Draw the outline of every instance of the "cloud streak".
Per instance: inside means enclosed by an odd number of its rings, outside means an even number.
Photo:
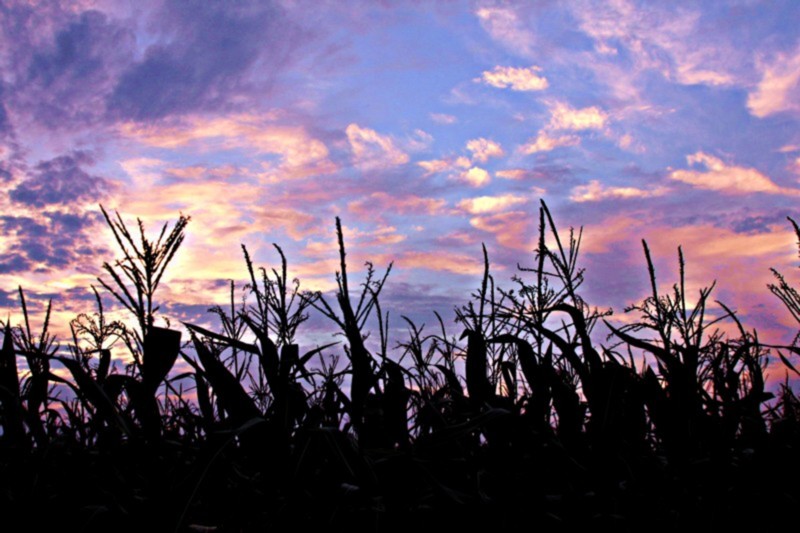
[[[800,189],[793,189],[782,187],[776,184],[767,176],[755,169],[727,164],[718,158],[702,152],[697,152],[686,157],[688,165],[697,165],[701,170],[674,170],[669,173],[669,177],[673,180],[688,184],[696,188],[716,191],[726,194],[746,194],[753,193],[782,194],[794,196],[800,195]]]

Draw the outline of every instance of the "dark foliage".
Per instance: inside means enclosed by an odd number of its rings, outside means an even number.
[[[722,302],[711,312],[713,286],[702,290],[693,303],[685,292],[683,256],[679,249],[679,280],[666,295],[660,292],[647,244],[643,243],[653,294],[626,311],[636,318],[620,328],[606,321],[610,334],[603,345],[592,331],[610,312],[592,308],[580,295],[583,273],[577,264],[582,233],[570,230],[564,240],[543,202],[533,267],[520,267],[512,291],[496,287],[485,248],[481,286],[455,314],[459,335],[451,335],[439,315],[434,333],[405,317],[409,338],[389,349],[389,313],[382,310],[379,299],[392,265],[381,276],[370,263],[358,292],[347,267],[343,230],[336,219],[340,261],[335,298],[302,290],[298,281],[288,280],[286,259],[280,247],[281,266],[271,270],[257,268],[243,247],[249,282],[239,305],[232,282],[230,308],[213,307],[218,330],[185,323],[189,341],[182,344],[180,330],[158,326],[157,286],[183,239],[187,216],[150,241],[140,221],[137,234],[130,232],[120,216],[104,214],[124,257],[102,266],[112,280],[99,283],[132,317],[130,324],[108,320],[96,290],[97,312],[75,318],[67,355],[49,332],[50,305],[39,334],[33,332],[23,290],[19,288],[24,324],[5,324],[0,361],[0,510],[5,524],[22,523],[32,530],[121,531],[280,531],[328,528],[374,531],[506,529],[520,525],[547,532],[607,526],[619,531],[702,529],[770,530],[791,517],[800,496],[795,480],[800,473],[800,400],[787,379],[775,397],[764,385],[768,357],[776,354],[788,372],[799,373],[790,359],[800,349],[763,344]],[[330,319],[342,341],[303,350],[298,331],[313,310]],[[768,287],[800,321],[800,297],[777,271],[777,285]],[[129,352],[132,363],[123,371],[110,363],[115,349]],[[173,370],[180,356],[192,370],[186,374]],[[723,333],[720,322],[727,321],[734,334]],[[369,327],[377,327],[377,339],[368,340]]]

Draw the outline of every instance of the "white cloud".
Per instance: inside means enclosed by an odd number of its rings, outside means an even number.
[[[498,88],[510,88],[515,91],[540,91],[546,89],[549,84],[546,78],[538,74],[542,69],[537,66],[533,66],[526,68],[521,68],[497,66],[492,70],[483,72],[481,77],[474,80]]]
[[[500,144],[492,140],[481,138],[480,138],[467,141],[466,147],[473,155],[473,159],[480,162],[486,162],[489,158],[496,157],[502,157],[504,152]]]
[[[800,47],[792,54],[778,54],[770,63],[760,62],[759,67],[762,77],[754,91],[748,93],[747,106],[752,114],[761,118],[777,113],[787,111],[800,111]]]
[[[649,190],[642,189],[631,187],[621,187],[605,186],[597,180],[592,180],[588,184],[579,186],[573,188],[570,195],[570,200],[577,203],[599,201],[609,199],[620,199],[643,198],[661,196],[669,192],[669,189],[665,187],[659,187]]]
[[[527,202],[527,198],[509,194],[497,196],[483,196],[461,200],[457,205],[457,207],[473,215],[493,213],[503,211],[510,207]]]
[[[479,167],[472,167],[458,175],[458,179],[465,182],[474,187],[481,187],[490,183],[491,177],[487,171]]]
[[[552,102],[549,104],[551,116],[548,128],[556,130],[570,130],[577,131],[593,129],[602,129],[605,125],[608,119],[608,115],[598,107],[594,106],[578,109],[576,109],[563,102]]]
[[[365,171],[389,168],[407,163],[409,159],[408,155],[397,147],[389,136],[384,136],[369,128],[363,128],[352,122],[346,129],[346,134],[353,153],[354,161],[358,167]]]
[[[776,184],[767,176],[752,168],[741,167],[727,164],[718,158],[701,152],[687,156],[687,164],[700,166],[703,170],[672,170],[669,175],[671,179],[689,184],[697,188],[718,191],[729,194],[743,194],[759,192],[773,194],[779,194],[800,195],[800,190],[784,188]]]

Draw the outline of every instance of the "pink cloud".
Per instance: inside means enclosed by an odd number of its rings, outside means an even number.
[[[260,153],[275,154],[280,157],[280,164],[266,169],[264,178],[270,181],[305,177],[317,174],[328,174],[336,170],[335,164],[330,160],[327,146],[321,141],[309,135],[303,127],[282,125],[278,121],[279,113],[257,114],[241,114],[212,118],[196,116],[185,119],[148,124],[129,122],[120,125],[119,130],[122,135],[149,146],[168,149],[189,146],[202,150],[231,149],[250,149]]]
[[[398,255],[395,261],[396,268],[409,269],[419,269],[440,271],[463,275],[475,275],[483,273],[483,263],[472,256],[441,251],[407,251]]]
[[[734,73],[738,58],[735,50],[730,43],[715,40],[710,45],[699,30],[701,13],[694,10],[682,10],[677,13],[669,12],[659,5],[642,8],[628,2],[606,2],[590,1],[571,8],[579,23],[580,30],[593,39],[598,56],[592,57],[598,72],[602,73],[608,63],[602,59],[617,56],[622,48],[633,61],[631,72],[609,72],[608,82],[615,83],[621,73],[626,84],[632,84],[631,75],[635,76],[646,70],[655,70],[671,81],[686,85],[703,84],[716,86],[736,83]]]
[[[470,225],[477,229],[493,234],[498,243],[508,248],[528,252],[534,248],[534,240],[531,236],[533,235],[534,218],[529,213],[521,211],[511,211],[481,216],[477,216],[470,219]]]
[[[346,129],[346,134],[352,151],[355,164],[364,171],[383,169],[405,164],[409,161],[409,156],[395,145],[391,137],[379,134],[374,130],[367,128],[363,128],[352,122]]]
[[[515,180],[522,180],[530,175],[530,171],[523,169],[507,169],[503,170],[495,171],[495,176],[502,179]]]
[[[760,118],[781,112],[789,111],[800,112],[800,47],[790,54],[782,53],[778,54],[770,61],[762,60],[757,64],[761,74],[761,79],[754,90],[748,94],[747,103],[748,108],[752,114]]]
[[[484,163],[488,161],[491,158],[501,157],[505,154],[500,144],[492,140],[481,138],[469,140],[466,145],[466,149],[472,153],[473,160]]]
[[[658,187],[651,189],[643,189],[632,187],[616,187],[603,185],[599,180],[591,180],[588,184],[575,187],[571,190],[570,196],[570,200],[574,202],[593,202],[611,199],[621,199],[644,198],[662,196],[670,192],[668,188],[664,187]]]
[[[537,137],[520,146],[519,150],[524,154],[529,155],[534,153],[551,151],[558,147],[570,146],[574,146],[580,143],[580,138],[574,135],[563,135],[552,137],[544,130],[538,133]]]
[[[385,192],[379,191],[369,194],[368,197],[353,201],[348,204],[348,210],[356,214],[374,216],[375,213],[388,212],[399,214],[412,214],[433,215],[441,212],[446,204],[446,200],[422,197],[414,195],[391,195]]]
[[[755,169],[727,164],[718,158],[701,152],[687,156],[687,164],[700,166],[704,170],[672,170],[669,175],[671,179],[689,184],[697,188],[719,191],[728,194],[747,194],[757,192],[775,194],[800,195],[800,190],[781,187],[776,184],[768,177]]]

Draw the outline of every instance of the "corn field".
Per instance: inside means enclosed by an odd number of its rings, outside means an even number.
[[[763,343],[724,303],[712,313],[713,285],[696,295],[686,295],[683,256],[672,290],[660,293],[649,249],[643,241],[652,294],[626,311],[636,319],[621,327],[581,297],[580,231],[560,232],[543,202],[532,266],[520,267],[509,290],[496,285],[484,247],[482,282],[457,310],[455,323],[420,324],[404,317],[407,334],[401,342],[389,338],[388,313],[379,303],[391,271],[369,265],[360,281],[349,274],[342,225],[335,221],[340,262],[333,295],[307,291],[288,276],[287,258],[277,245],[282,264],[260,269],[242,246],[246,297],[238,301],[231,283],[231,306],[211,308],[216,329],[190,324],[160,326],[158,284],[182,244],[190,219],[183,216],[151,238],[141,222],[131,229],[117,213],[102,212],[118,247],[119,260],[103,264],[95,291],[96,309],[71,321],[72,339],[56,339],[51,333],[49,305],[42,325],[31,324],[23,287],[19,289],[22,321],[4,320],[0,368],[0,510],[5,529],[18,522],[33,530],[106,531],[301,531],[324,527],[377,531],[447,531],[525,527],[537,531],[566,531],[607,526],[617,531],[700,529],[771,530],[792,517],[800,502],[800,402],[789,378],[800,374],[792,362],[800,348]],[[327,346],[303,346],[303,328],[312,313],[325,319],[335,336]],[[800,322],[800,294],[775,270],[774,301]],[[127,313],[128,321],[109,320],[103,299]],[[786,381],[767,387],[767,364]],[[123,350],[132,362],[122,370],[111,362]],[[595,329],[604,321],[610,336],[599,339]]]

